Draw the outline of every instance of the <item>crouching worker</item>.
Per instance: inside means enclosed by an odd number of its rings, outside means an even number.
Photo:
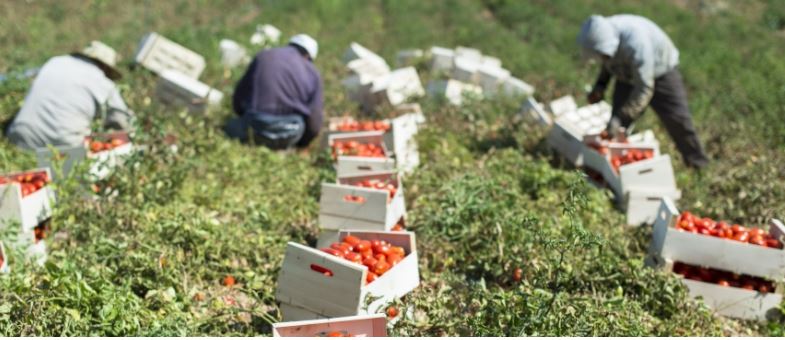
[[[126,130],[130,127],[133,114],[126,105],[114,81],[121,78],[120,72],[116,69],[117,55],[112,48],[100,42],[94,41],[82,51],[51,58],[41,68],[24,100],[23,105],[8,129],[7,136],[11,142],[22,148],[32,150],[49,146],[75,146],[83,143],[85,138],[91,134],[91,125],[96,118],[101,118],[105,127],[109,129]]]
[[[701,168],[707,165],[708,159],[704,152],[694,127],[688,106],[686,90],[680,73],[677,67],[679,62],[679,53],[668,36],[653,22],[643,17],[632,15],[618,15],[607,17],[593,15],[583,23],[577,42],[583,47],[584,56],[602,61],[602,68],[594,87],[588,96],[588,102],[593,103],[602,101],[605,89],[613,76],[617,77],[612,102],[612,117],[608,127],[608,133],[615,133],[619,127],[629,128],[635,120],[639,118],[648,106],[652,107],[675,143],[687,166]]]
[[[232,118],[225,127],[226,132],[230,137],[237,138],[245,142],[252,141],[266,146],[272,149],[287,149],[295,147],[304,148],[318,135],[323,119],[323,87],[320,75],[312,62],[318,51],[317,42],[308,35],[300,34],[291,38],[288,46],[266,50],[258,53],[237,85],[233,97],[233,109],[239,117]]]

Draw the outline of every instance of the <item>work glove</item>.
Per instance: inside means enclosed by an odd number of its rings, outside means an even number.
[[[617,116],[612,116],[606,128],[607,134],[618,140],[626,140],[627,133],[626,132],[632,130],[626,128],[622,126],[621,121]]]
[[[593,104],[597,103],[603,100],[604,96],[604,92],[596,89],[593,89],[592,91],[587,94],[587,99],[588,103]]]

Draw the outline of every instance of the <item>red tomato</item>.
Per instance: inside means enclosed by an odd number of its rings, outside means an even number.
[[[513,281],[518,282],[520,282],[522,279],[522,269],[520,268],[515,268],[512,275]]]
[[[717,284],[721,286],[729,287],[730,285],[730,283],[726,280],[722,279],[718,281]]]
[[[379,245],[373,247],[373,249],[374,253],[379,254],[385,254],[385,255],[389,254],[390,250],[390,247],[386,245],[379,244]]]
[[[391,306],[387,308],[386,313],[389,319],[390,318],[394,318],[398,316],[398,310],[396,307],[392,306]]]
[[[331,255],[339,257],[343,257],[344,255],[341,251],[336,249],[330,248],[322,248],[321,250]]]
[[[769,239],[765,241],[768,247],[780,249],[782,248],[782,245],[780,241],[775,239]]]
[[[360,252],[360,253],[363,259],[372,258],[373,258],[373,251],[370,249],[366,249]]]
[[[357,237],[352,235],[348,235],[344,238],[343,242],[347,243],[353,246],[353,247],[357,245],[361,240]]]
[[[350,252],[344,256],[345,259],[355,263],[361,264],[362,262],[362,258],[361,254],[353,252]]]
[[[394,266],[398,264],[402,259],[402,257],[400,255],[396,254],[389,254],[387,257],[387,262],[389,262],[391,266]]]
[[[734,233],[733,240],[741,242],[747,242],[747,241],[749,237],[749,233],[745,231],[744,232]]]
[[[379,260],[374,266],[373,272],[377,274],[378,275],[382,275],[390,269],[390,264],[385,261]]]
[[[368,271],[367,274],[366,279],[366,283],[370,283],[374,281],[378,278],[378,275],[372,272],[373,271]]]
[[[386,261],[386,254],[374,253],[373,258],[377,259],[379,261]]]
[[[355,250],[362,252],[366,250],[372,249],[371,248],[371,242],[366,240],[360,240],[355,246]]]
[[[235,279],[232,275],[228,275],[224,277],[222,282],[224,286],[231,287],[234,285],[235,285]]]
[[[345,335],[341,332],[335,331],[331,332],[330,331],[327,335],[327,337],[342,337]]]

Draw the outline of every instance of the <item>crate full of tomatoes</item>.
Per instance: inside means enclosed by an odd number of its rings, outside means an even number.
[[[553,126],[548,134],[547,139],[549,146],[555,150],[574,166],[579,167],[583,166],[584,162],[583,157],[586,146],[583,141],[585,135],[593,134],[597,134],[606,128],[611,115],[611,106],[604,102],[590,105],[579,108],[575,110],[563,113],[555,118]]]
[[[749,227],[707,217],[702,217],[686,212],[679,213],[672,200],[664,198],[654,224],[653,236],[649,251],[650,260],[653,265],[662,266],[678,262],[693,266],[708,268],[715,271],[728,272],[747,278],[752,282],[762,282],[761,280],[778,280],[785,276],[785,250],[783,250],[783,240],[785,236],[785,228],[779,220],[774,219],[770,222],[768,230],[757,227]],[[756,309],[736,317],[757,318],[766,312]],[[733,300],[738,296],[729,294],[726,303],[756,305],[749,301]],[[746,288],[743,282],[736,288]],[[715,291],[721,288],[710,287]],[[713,298],[717,301],[722,296]],[[702,280],[705,283],[712,280]]]
[[[106,178],[116,166],[122,163],[123,159],[134,152],[134,147],[127,132],[113,132],[102,134],[94,134],[85,138],[84,143],[76,146],[68,147],[58,147],[53,151],[48,148],[43,148],[36,150],[37,157],[39,166],[53,168],[56,161],[62,161],[62,172],[63,176],[67,176],[76,164],[86,159],[92,161],[88,172],[94,179],[98,180]]]
[[[399,174],[394,171],[385,171],[358,175],[338,177],[337,183],[323,183],[321,188],[319,222],[322,228],[322,234],[319,241],[320,245],[334,241],[339,230],[344,229],[384,231],[390,231],[406,214],[403,183]]]
[[[42,168],[23,172],[0,175],[0,230],[18,224],[22,231],[30,231],[41,222],[51,217],[54,198],[54,192],[50,186],[51,174],[49,168]]]
[[[373,315],[365,315],[335,318],[321,319],[300,321],[284,322],[273,324],[273,337],[387,337],[387,332],[386,328],[387,322],[385,314],[375,314]]]
[[[330,149],[331,155],[335,162],[336,171],[338,176],[346,176],[371,172],[395,170],[395,162],[390,153],[385,146],[383,138],[384,132],[380,131],[369,131],[353,134],[348,136],[344,135],[333,135],[328,137],[328,142]]]
[[[279,302],[284,321],[295,321],[371,314],[381,312],[381,309],[395,299],[404,296],[419,285],[418,260],[414,232],[404,232],[342,231],[339,235],[339,242],[323,248],[318,249],[291,242],[287,246],[284,260],[279,274],[276,298]],[[370,297],[370,304],[365,304]]]

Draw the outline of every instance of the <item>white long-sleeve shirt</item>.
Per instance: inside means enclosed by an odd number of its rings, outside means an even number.
[[[40,70],[24,100],[22,107],[8,130],[8,136],[14,144],[27,149],[43,148],[50,144],[56,146],[73,146],[83,142],[85,137],[91,133],[91,124],[95,118],[103,118],[107,127],[124,130],[129,128],[130,121],[133,117],[133,112],[129,110],[114,82],[107,77],[101,69],[91,62],[76,56],[66,55],[51,58]]]

